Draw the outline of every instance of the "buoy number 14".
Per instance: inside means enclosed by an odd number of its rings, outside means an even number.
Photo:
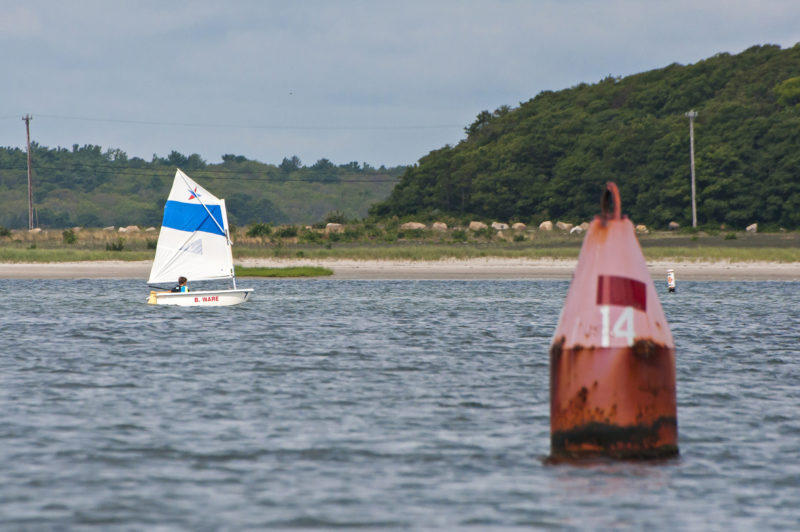
[[[601,347],[609,347],[611,337],[620,338],[625,338],[629,347],[633,346],[635,336],[634,323],[634,308],[629,306],[624,308],[614,324],[612,329],[610,325],[611,319],[611,308],[608,304],[599,307],[602,318],[602,326]]]

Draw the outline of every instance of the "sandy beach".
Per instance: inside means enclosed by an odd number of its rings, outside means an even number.
[[[257,267],[322,266],[334,271],[333,279],[409,279],[413,280],[438,279],[570,279],[576,264],[576,260],[545,260],[490,258],[431,261],[363,260],[269,259],[244,259],[236,262],[242,266]],[[665,281],[667,269],[674,269],[677,280],[707,280],[730,281],[765,280],[800,281],[800,263],[754,262],[686,262],[648,261],[648,269],[655,282]],[[151,265],[151,261],[103,261],[99,262],[28,263],[0,263],[0,279],[147,279]]]

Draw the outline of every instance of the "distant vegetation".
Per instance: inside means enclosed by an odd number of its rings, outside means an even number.
[[[782,51],[778,46],[755,46],[736,56],[723,53],[689,66],[676,65],[622,78],[608,77],[594,84],[582,84],[566,90],[544,92],[514,109],[504,106],[492,112],[484,111],[466,129],[466,140],[430,152],[406,172],[387,200],[375,205],[370,212],[375,220],[392,216],[431,221],[444,215],[533,223],[549,220],[580,223],[598,212],[602,184],[611,179],[619,186],[623,211],[638,223],[664,229],[670,221],[691,226],[689,120],[683,115],[691,109],[700,113],[695,121],[698,222],[701,226],[719,228],[722,224],[739,230],[756,221],[761,231],[800,228],[800,44]]]
[[[755,46],[737,55],[723,53],[692,65],[674,65],[622,78],[611,77],[559,91],[545,91],[516,108],[503,106],[492,112],[482,111],[465,130],[466,138],[456,145],[436,148],[412,167],[376,168],[354,162],[337,166],[325,158],[305,167],[297,157],[284,158],[278,166],[227,154],[220,164],[208,164],[196,154],[186,156],[174,151],[165,158],[129,159],[123,151],[90,145],[50,149],[33,143],[34,191],[38,225],[48,228],[123,226],[158,226],[175,167],[180,167],[217,195],[226,198],[231,224],[249,227],[248,238],[294,238],[321,241],[319,233],[281,224],[342,223],[364,218],[369,211],[368,223],[388,225],[398,221],[447,221],[451,227],[477,220],[527,223],[534,226],[545,220],[581,223],[598,212],[602,184],[611,179],[619,185],[623,211],[635,221],[659,229],[674,221],[684,227],[691,225],[688,110],[696,110],[697,221],[705,230],[739,230],[757,221],[760,231],[800,228],[800,44],[784,50],[777,46]],[[26,152],[15,148],[0,148],[0,225],[11,228],[27,227]],[[344,234],[327,235],[326,239],[356,240],[355,225],[349,224]],[[464,231],[451,234],[454,241],[465,241]]]
[[[235,260],[253,258],[302,259],[351,259],[430,260],[490,257],[572,259],[577,257],[584,235],[560,230],[545,231],[527,228],[496,231],[490,227],[478,230],[457,226],[441,229],[406,229],[394,219],[384,223],[363,222],[346,224],[333,232],[320,223],[312,227],[298,226],[276,226],[267,234],[248,236],[252,227],[236,229],[232,236],[234,241],[233,254]],[[81,229],[72,232],[74,238],[64,238],[63,231],[49,230],[34,232],[16,229],[0,237],[0,262],[49,262],[95,260],[153,260],[157,232],[127,230],[121,237],[119,231]],[[800,232],[782,232],[766,234],[724,231],[694,231],[687,228],[669,232],[652,232],[638,235],[647,260],[666,259],[800,262]],[[240,275],[274,275],[268,271],[260,272],[244,269]],[[288,236],[293,232],[284,230],[293,227],[295,236]]]
[[[155,156],[149,162],[139,158],[130,158],[120,149],[104,149],[94,145],[74,146],[70,149],[44,147],[33,142],[32,147],[34,203],[38,225],[47,228],[126,226],[131,225],[160,226],[163,210],[176,168],[181,168],[216,195],[226,199],[230,224],[245,225],[255,222],[270,223],[314,223],[333,211],[343,212],[348,218],[360,218],[366,215],[369,205],[386,197],[406,167],[374,168],[365,163],[350,162],[339,166],[324,158],[309,166],[303,166],[297,157],[285,158],[280,165],[265,164],[234,155],[223,155],[221,164],[208,164],[197,154],[186,156],[175,151],[165,158]],[[27,227],[28,217],[26,152],[17,148],[0,148],[0,225],[10,228]]]
[[[316,266],[275,267],[249,267],[235,266],[235,274],[240,277],[258,277],[281,278],[308,277],[316,277],[333,275],[332,269]]]

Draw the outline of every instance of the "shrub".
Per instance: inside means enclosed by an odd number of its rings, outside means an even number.
[[[346,215],[342,212],[337,210],[331,212],[326,215],[325,219],[325,223],[333,223],[346,224],[347,222]]]
[[[474,236],[477,238],[485,238],[490,241],[495,235],[495,230],[490,227],[487,227],[474,231]]]
[[[77,241],[77,237],[75,233],[72,229],[67,229],[62,232],[62,239],[64,243],[69,244],[73,244]]]
[[[468,239],[467,232],[464,230],[458,229],[452,231],[451,236],[454,242],[466,242]]]
[[[363,232],[360,228],[350,227],[346,227],[343,235],[345,241],[351,241],[358,240],[362,236]]]
[[[125,239],[122,237],[118,237],[116,242],[108,242],[106,245],[106,251],[121,251],[124,249]]]
[[[297,237],[298,233],[298,228],[295,226],[287,226],[279,228],[275,233],[275,236],[279,238],[288,238]]]
[[[11,230],[3,226],[0,226],[0,237],[9,237],[12,235]]]
[[[728,233],[724,236],[724,240],[733,240],[737,239],[737,237],[735,233]]]
[[[420,239],[424,237],[424,230],[420,229],[407,229],[398,233],[398,237],[405,239]]]
[[[263,237],[271,235],[273,230],[271,224],[259,223],[255,223],[250,227],[246,233],[246,236],[251,237]]]
[[[157,245],[157,239],[147,239],[146,242],[146,248],[149,249],[156,249]]]
[[[316,244],[321,243],[323,239],[322,234],[316,231],[310,230],[305,230],[300,233],[299,238],[300,243],[311,243]]]

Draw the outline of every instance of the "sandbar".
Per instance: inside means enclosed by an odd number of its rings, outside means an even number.
[[[243,266],[256,267],[321,266],[334,270],[333,279],[372,280],[472,280],[489,279],[566,280],[571,279],[577,260],[517,259],[487,257],[470,259],[450,259],[431,261],[324,259],[272,259],[256,258],[240,259],[235,262]],[[800,281],[800,263],[756,262],[702,262],[661,260],[648,262],[648,271],[655,282],[665,282],[667,269],[674,269],[677,280],[753,281],[758,280]],[[0,263],[0,279],[138,279],[147,280],[152,261],[87,261],[81,262],[38,263]]]

